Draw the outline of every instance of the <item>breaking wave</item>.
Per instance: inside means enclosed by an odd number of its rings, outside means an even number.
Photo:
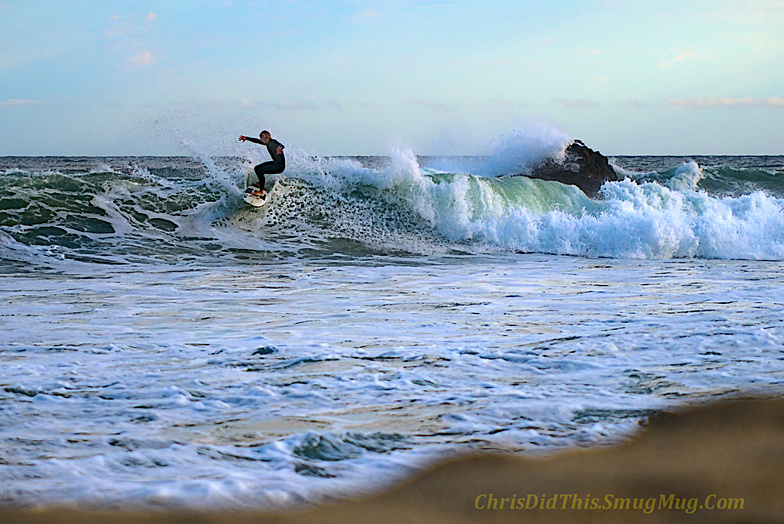
[[[410,151],[398,150],[383,158],[324,158],[290,153],[289,168],[276,181],[270,204],[261,211],[247,206],[239,199],[252,163],[243,158],[195,158],[6,159],[0,172],[0,257],[7,261],[43,263],[54,259],[112,264],[171,262],[213,263],[227,258],[253,261],[266,258],[377,254],[485,253],[503,251],[620,258],[784,259],[784,208],[781,159],[761,157],[744,160],[721,158],[707,164],[686,159],[669,168],[645,169],[646,162],[625,159],[625,167],[615,166],[621,180],[604,184],[600,198],[592,200],[575,187],[518,176],[543,158],[561,158],[568,139],[554,132],[532,141],[530,136],[513,135],[501,141],[490,158],[419,158]]]

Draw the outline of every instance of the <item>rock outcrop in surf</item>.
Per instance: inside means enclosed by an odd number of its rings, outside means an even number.
[[[588,148],[581,140],[574,140],[565,150],[565,157],[561,159],[548,159],[534,167],[527,173],[523,173],[515,176],[523,176],[577,186],[589,197],[597,197],[602,184],[608,181],[618,181],[617,175],[606,157],[599,152]]]

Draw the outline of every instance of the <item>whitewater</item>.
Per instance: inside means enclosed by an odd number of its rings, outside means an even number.
[[[619,181],[606,183],[595,199],[575,187],[523,177],[542,157],[561,159],[569,138],[558,134],[540,140],[505,138],[490,157],[420,157],[404,149],[383,157],[317,157],[287,148],[287,171],[275,177],[270,204],[260,211],[241,202],[248,171],[262,159],[260,150],[232,157],[201,153],[185,157],[0,157],[0,502],[5,508],[63,506],[94,509],[291,508],[364,494],[388,486],[445,457],[486,449],[528,455],[620,443],[661,412],[734,395],[781,395],[784,382],[784,298],[781,269],[784,258],[784,157],[611,157]]]

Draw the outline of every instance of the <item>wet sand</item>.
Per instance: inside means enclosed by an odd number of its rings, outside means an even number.
[[[562,452],[543,458],[527,458],[509,454],[476,455],[441,464],[399,486],[371,497],[288,514],[253,512],[210,514],[155,513],[143,514],[89,512],[58,509],[28,511],[0,510],[0,522],[7,524],[24,523],[60,524],[69,523],[215,523],[238,524],[256,522],[283,523],[369,523],[578,522],[784,522],[784,400],[777,398],[725,401],[653,419],[637,437],[620,446]]]

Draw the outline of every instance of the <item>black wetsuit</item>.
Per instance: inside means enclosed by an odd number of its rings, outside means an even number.
[[[273,161],[265,162],[255,166],[254,170],[259,180],[260,189],[264,190],[265,184],[265,174],[278,174],[283,172],[285,168],[285,158],[283,154],[277,152],[278,148],[285,148],[281,143],[271,137],[266,146]],[[246,140],[263,145],[259,138],[246,137]]]

